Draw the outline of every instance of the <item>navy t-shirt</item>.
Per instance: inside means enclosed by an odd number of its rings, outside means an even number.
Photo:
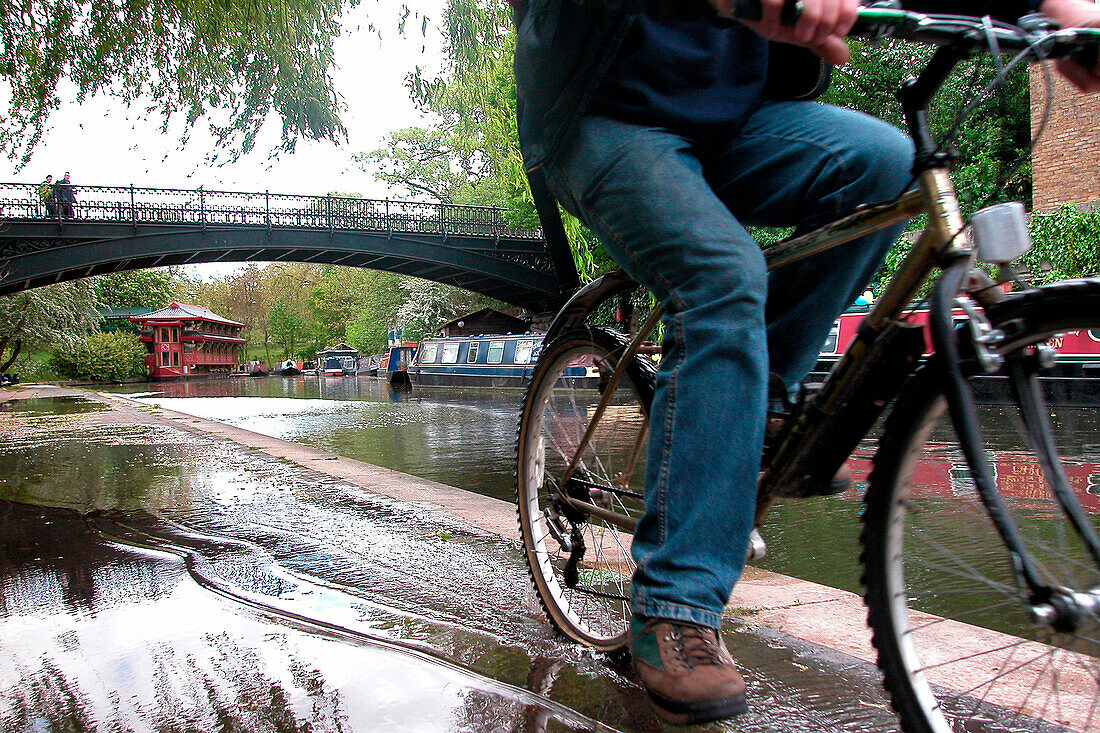
[[[704,17],[659,19],[643,14],[636,19],[618,56],[594,96],[590,110],[615,119],[688,131],[718,125],[740,125],[758,104],[766,76],[768,47],[766,41],[742,25],[718,26]]]

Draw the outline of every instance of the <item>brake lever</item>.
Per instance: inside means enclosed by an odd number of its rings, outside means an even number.
[[[1049,17],[1041,13],[1031,13],[1020,18],[1017,23],[1020,28],[1030,33],[1040,34],[1053,32],[1059,30],[1060,26]],[[1090,44],[1067,57],[1071,60],[1088,69],[1095,69],[1100,63],[1100,48],[1095,44]]]

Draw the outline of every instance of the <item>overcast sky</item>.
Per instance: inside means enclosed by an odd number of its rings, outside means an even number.
[[[375,198],[398,197],[349,160],[354,153],[378,148],[389,131],[424,123],[409,99],[403,80],[416,64],[431,66],[438,55],[438,23],[430,26],[427,53],[421,51],[426,42],[420,35],[420,22],[409,22],[407,39],[396,34],[398,0],[362,2],[344,17],[344,32],[336,44],[336,87],[349,106],[343,116],[349,139],[344,145],[299,140],[296,153],[268,161],[269,151],[277,145],[281,128],[277,119],[269,120],[253,152],[236,163],[214,168],[203,160],[210,147],[201,120],[186,149],[179,149],[178,134],[160,135],[157,119],[142,119],[139,107],[128,110],[107,97],[96,97],[83,105],[67,104],[52,118],[52,126],[28,165],[16,174],[14,163],[5,159],[0,164],[0,179],[15,182],[39,182],[49,173],[59,178],[68,170],[75,185],[133,185],[163,188],[197,188],[200,184],[209,189],[315,194],[337,191]],[[416,0],[417,10],[437,22],[442,0]],[[367,14],[382,31],[382,40],[366,28]]]

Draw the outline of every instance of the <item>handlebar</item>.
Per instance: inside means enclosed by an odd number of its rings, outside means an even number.
[[[1027,16],[1021,26],[993,22],[970,16],[927,14],[889,7],[866,6],[858,10],[857,19],[849,35],[867,39],[896,38],[934,45],[949,45],[970,40],[992,44],[1003,52],[1018,52],[1030,49],[1039,58],[1095,59],[1100,42],[1100,28],[1056,28],[1047,17],[1039,15]],[[762,12],[759,0],[735,0],[733,7],[734,19],[760,20]],[[787,0],[780,21],[791,26],[797,20],[799,3]]]

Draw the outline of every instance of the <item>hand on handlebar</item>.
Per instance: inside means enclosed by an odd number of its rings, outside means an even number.
[[[760,35],[772,40],[804,46],[812,49],[830,63],[839,65],[848,61],[850,54],[845,38],[856,18],[859,0],[802,0],[797,22],[793,26],[781,24],[780,19],[784,0],[760,0],[762,7],[762,18],[756,21],[740,19],[740,21]],[[720,16],[727,18],[733,18],[733,0],[708,0]]]
[[[1045,0],[1040,7],[1041,12],[1053,19],[1063,28],[1080,27],[1100,28],[1100,6],[1088,0]],[[1076,87],[1083,92],[1100,92],[1100,63],[1087,67],[1075,61],[1061,60],[1057,62],[1058,71]]]

